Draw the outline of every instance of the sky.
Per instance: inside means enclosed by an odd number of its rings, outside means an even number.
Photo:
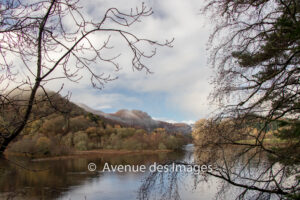
[[[64,94],[68,91],[72,92],[71,101],[78,103],[82,103],[94,109],[109,113],[115,112],[120,109],[135,109],[145,111],[154,118],[171,122],[193,122],[201,118],[207,117],[212,110],[213,106],[209,104],[208,96],[212,89],[212,85],[209,84],[212,74],[212,69],[208,62],[208,55],[207,46],[208,38],[211,32],[211,21],[204,16],[200,14],[200,10],[203,6],[203,1],[199,0],[191,0],[187,1],[177,0],[147,0],[144,5],[153,8],[154,14],[141,20],[141,21],[130,28],[131,31],[139,36],[163,42],[167,39],[170,40],[174,37],[173,48],[162,47],[157,49],[157,54],[153,57],[145,62],[154,74],[147,74],[145,70],[139,71],[133,71],[129,61],[130,54],[117,38],[112,37],[111,40],[116,52],[120,51],[122,54],[118,61],[122,69],[118,71],[110,69],[99,63],[98,70],[119,78],[105,84],[102,90],[92,88],[88,76],[85,76],[83,71],[83,77],[78,84],[70,82],[64,82]],[[105,10],[111,7],[117,8],[127,13],[132,8],[140,7],[143,1],[135,0],[86,0],[81,2],[85,15],[92,19],[96,20],[100,19]],[[54,81],[47,86],[54,90],[58,88],[60,83]]]

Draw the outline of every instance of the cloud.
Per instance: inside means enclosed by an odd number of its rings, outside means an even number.
[[[158,49],[157,55],[149,60],[145,61],[154,74],[148,75],[144,72],[133,72],[129,61],[130,53],[124,53],[120,60],[122,70],[116,73],[119,79],[106,85],[105,92],[113,92],[117,90],[134,91],[137,93],[164,93],[171,109],[173,109],[181,113],[188,119],[195,119],[207,116],[211,110],[211,106],[208,102],[207,97],[212,88],[208,83],[213,71],[207,65],[207,58],[206,45],[209,35],[209,26],[204,26],[206,22],[204,17],[198,14],[203,2],[196,0],[189,1],[175,0],[169,0],[159,1],[151,0],[145,2],[154,8],[154,15],[144,19],[142,22],[134,26],[131,30],[141,36],[157,40],[169,39],[175,37],[174,48],[162,48]],[[131,1],[93,1],[97,6],[101,2],[102,8],[113,6],[125,10],[140,4],[140,1],[133,0]],[[114,47],[120,46],[117,50],[125,52],[122,45],[116,41]],[[113,99],[103,94],[102,99],[107,98],[107,103]],[[131,96],[123,94],[122,99],[131,99]],[[145,105],[145,110],[149,109],[149,105]],[[118,102],[114,98],[113,102]]]
[[[174,47],[171,49],[159,49],[158,54],[146,63],[151,66],[151,70],[155,73],[152,75],[146,75],[143,73],[133,73],[129,70],[124,70],[119,73],[119,79],[108,86],[111,91],[118,88],[148,93],[161,92],[166,94],[168,100],[174,109],[180,110],[188,117],[194,118],[207,116],[211,110],[207,97],[212,88],[208,82],[213,71],[208,67],[207,62],[206,42],[208,41],[209,33],[209,26],[205,27],[205,19],[197,13],[202,4],[197,1],[185,1],[175,0],[167,1],[151,1],[154,5],[154,13],[158,12],[159,17],[154,16],[146,19],[144,23],[138,28],[140,33],[145,32],[148,37],[156,37],[171,36],[175,37]],[[158,8],[156,12],[155,8]]]
[[[73,91],[71,99],[76,103],[82,103],[94,109],[99,110],[103,110],[110,109],[116,107],[124,107],[128,104],[139,104],[140,102],[138,98],[125,96],[121,94],[115,93],[110,93],[96,92],[92,92],[89,90],[83,91],[79,89],[79,91]]]
[[[153,107],[149,101],[145,101],[145,96],[154,98],[158,94],[164,97],[164,102],[161,103],[161,109],[157,108],[152,115],[163,119],[165,113],[161,112],[177,113],[174,119],[170,119],[169,115],[164,118],[177,121],[190,120],[195,120],[206,116],[211,110],[211,106],[208,102],[207,97],[212,88],[208,83],[212,72],[211,68],[207,65],[207,58],[206,45],[209,35],[210,27],[203,16],[199,15],[199,11],[205,0],[191,0],[187,1],[177,0],[166,0],[162,1],[154,0],[146,0],[145,2],[149,7],[153,7],[154,14],[141,20],[142,21],[127,29],[140,37],[147,38],[163,42],[167,39],[175,38],[174,44],[174,48],[157,48],[157,55],[150,59],[144,61],[153,73],[152,75],[147,75],[145,71],[137,72],[132,70],[131,61],[132,54],[129,50],[127,44],[120,38],[118,34],[112,34],[110,45],[115,47],[114,50],[110,50],[104,51],[102,55],[106,57],[112,57],[119,53],[123,53],[117,60],[123,70],[115,71],[114,67],[102,62],[98,62],[89,66],[99,73],[111,74],[113,76],[119,76],[117,80],[106,84],[104,90],[100,90],[91,89],[90,76],[87,71],[81,70],[78,75],[83,76],[78,85],[65,79],[52,81],[47,84],[47,87],[53,90],[57,90],[64,84],[64,94],[69,89],[72,93],[72,100],[76,102],[83,103],[95,109],[113,110],[115,108],[126,108],[135,106],[147,112],[154,112]],[[89,1],[80,1],[84,10],[84,14],[88,19],[99,20],[103,17],[105,10],[111,7],[119,8],[121,11],[129,12],[131,8],[141,7],[143,1],[137,0],[128,0],[124,1],[116,0],[91,0]],[[103,44],[104,40],[108,38],[108,33],[99,33],[90,36],[90,40],[95,44]],[[150,52],[153,50],[152,46],[143,46],[144,52]],[[58,76],[62,72],[58,70],[52,76]],[[107,23],[106,26],[111,26],[113,23]]]

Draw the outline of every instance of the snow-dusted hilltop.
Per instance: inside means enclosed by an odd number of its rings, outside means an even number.
[[[152,131],[156,128],[164,128],[169,132],[180,132],[184,134],[190,133],[192,129],[190,125],[183,123],[170,123],[162,121],[152,119],[152,118],[148,113],[138,110],[130,110],[124,109],[120,110],[115,113],[105,113],[101,111],[95,110],[83,104],[78,104],[78,106],[79,106],[88,112],[90,112],[94,114],[117,122],[128,126],[142,128],[148,131]]]

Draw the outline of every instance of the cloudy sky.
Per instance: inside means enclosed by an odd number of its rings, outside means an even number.
[[[68,90],[72,92],[72,101],[85,104],[94,109],[101,110],[105,112],[114,112],[120,109],[136,109],[144,111],[150,114],[153,118],[171,121],[193,121],[207,116],[211,110],[207,98],[212,87],[209,83],[212,73],[211,69],[207,62],[208,52],[206,51],[208,38],[211,30],[210,21],[200,14],[199,10],[203,5],[203,1],[199,0],[191,0],[187,1],[177,0],[149,0],[144,3],[153,8],[154,14],[145,18],[140,22],[131,27],[130,30],[139,36],[164,42],[167,39],[175,38],[172,48],[158,48],[156,56],[144,62],[154,74],[147,74],[146,71],[133,71],[129,61],[127,59],[131,56],[126,51],[123,46],[118,44],[118,39],[113,37],[111,40],[116,51],[122,52],[122,57],[118,61],[123,70],[117,72],[113,70],[109,71],[106,67],[101,68],[101,63],[99,69],[118,77],[117,80],[107,83],[102,90],[93,89],[88,81],[90,77],[83,77],[79,84],[69,83],[65,83],[65,92]],[[81,2],[87,16],[93,19],[101,19],[102,15],[107,8],[115,7],[125,12],[142,4],[142,1],[136,0],[87,0]],[[60,84],[51,83],[49,87],[55,88]]]

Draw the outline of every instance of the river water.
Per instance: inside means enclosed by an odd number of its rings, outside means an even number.
[[[164,163],[172,161],[191,161],[193,158],[193,148],[190,144],[184,152],[161,153],[151,154],[108,154],[93,156],[87,156],[60,160],[36,161],[34,162],[24,158],[9,158],[11,161],[0,160],[0,199],[28,199],[33,200],[37,199],[84,200],[132,200],[137,199],[139,189],[144,181],[149,175],[149,171],[141,172],[114,172],[102,171],[105,164],[114,165],[144,165],[148,167],[154,163]],[[197,182],[195,189],[195,179],[191,176],[184,176],[179,180],[178,194],[185,200],[206,200],[213,199],[217,194],[222,182],[215,178],[211,177],[201,182]],[[97,170],[93,172],[88,171],[88,163],[95,163]],[[159,198],[162,191],[155,191],[153,197]],[[18,166],[13,161],[32,170],[38,170],[37,172],[28,170]],[[165,183],[171,180],[165,179]]]

